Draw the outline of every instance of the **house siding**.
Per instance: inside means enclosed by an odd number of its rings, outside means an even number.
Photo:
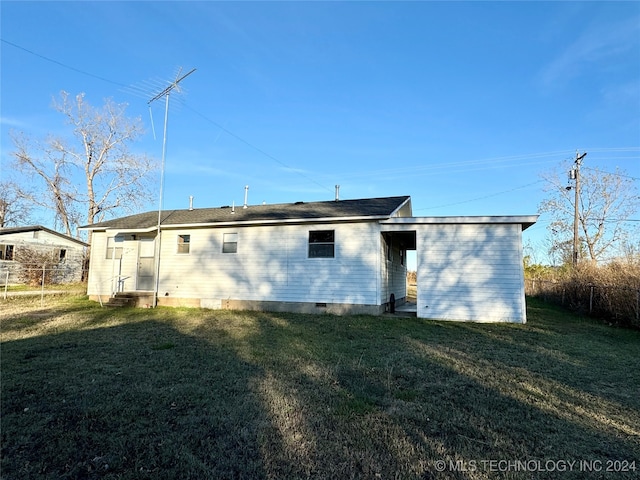
[[[85,227],[94,232],[88,293],[93,300],[118,291],[134,292],[137,305],[158,305],[278,311],[379,314],[388,310],[391,294],[400,305],[407,295],[406,274],[401,248],[417,249],[417,316],[423,318],[495,322],[525,322],[524,279],[522,260],[522,230],[536,222],[537,216],[449,217],[412,217],[410,197],[390,197],[382,199],[285,204],[233,209],[229,207],[164,211],[162,235],[153,242],[142,242],[141,237],[155,239],[157,212],[148,212]],[[334,230],[334,257],[309,258],[310,231]],[[330,254],[330,235],[313,235],[313,252],[320,256]],[[122,241],[117,243],[123,258],[107,258],[107,240],[118,232]],[[143,260],[140,255],[143,249],[149,252]],[[160,253],[157,261],[151,254]],[[156,284],[159,298],[154,297]]]
[[[268,226],[245,228],[221,228],[202,230],[179,230],[163,232],[159,296],[171,297],[219,299],[242,299],[248,301],[351,303],[376,304],[376,264],[370,255],[364,254],[366,244],[377,232],[370,224],[345,224],[341,225],[297,225],[281,227]],[[335,258],[308,258],[308,239],[310,230],[335,230]],[[222,253],[223,233],[238,233],[237,253]],[[176,254],[177,236],[181,234],[191,234],[190,254]]]
[[[521,226],[517,224],[499,225],[429,225],[418,228],[418,263],[417,267],[418,285],[417,311],[419,317],[452,320],[525,323],[526,319],[524,293],[524,279],[522,261]]]
[[[379,241],[379,230],[375,222],[263,226],[163,230],[162,235],[159,289],[159,303],[180,303],[175,299],[201,299],[204,305],[223,305],[222,301],[241,300],[247,302],[274,302],[378,305],[380,289],[378,283],[378,259],[370,243]],[[111,292],[111,277],[119,273],[130,277],[124,281],[124,290],[135,290],[135,273],[137,253],[133,241],[126,240],[120,269],[117,261],[106,260],[106,233],[95,232],[93,238],[92,259],[92,274],[89,281],[89,295],[106,294]],[[308,258],[309,230],[335,230],[335,258]],[[237,253],[222,253],[223,237],[224,233],[237,233]],[[177,253],[178,235],[190,235],[189,253]]]
[[[55,273],[52,278],[57,283],[63,283],[78,282],[82,279],[85,248],[82,244],[59,235],[55,235],[45,230],[30,230],[14,233],[4,233],[0,235],[0,245],[13,245],[15,249],[14,254],[22,247],[26,247],[42,251],[50,251],[54,249],[66,249],[66,256],[55,268]],[[0,284],[4,284],[7,279],[6,273],[9,273],[8,280],[9,284],[19,283],[20,277],[19,273],[22,267],[16,260],[0,260]]]

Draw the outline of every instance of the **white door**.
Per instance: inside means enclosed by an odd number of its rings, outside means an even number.
[[[154,237],[143,237],[139,239],[138,265],[137,272],[137,285],[136,289],[140,291],[154,291],[154,286],[155,274],[154,270],[155,262],[155,246]]]

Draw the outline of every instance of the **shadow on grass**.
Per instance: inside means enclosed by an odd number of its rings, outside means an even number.
[[[272,425],[278,425],[281,437],[299,438],[305,449],[286,449],[287,456],[296,451],[295,464],[307,467],[302,473],[312,476],[314,466],[332,465],[322,472],[343,477],[386,478],[406,478],[443,477],[434,468],[435,460],[553,460],[605,462],[610,461],[631,462],[640,456],[640,414],[637,397],[631,398],[638,384],[616,383],[621,398],[629,400],[629,404],[618,403],[589,392],[591,385],[572,386],[574,372],[570,370],[557,379],[544,377],[544,371],[530,371],[526,360],[516,365],[512,359],[529,339],[530,327],[490,326],[503,329],[503,334],[512,340],[501,342],[469,329],[467,324],[437,323],[413,319],[388,321],[370,317],[320,317],[311,323],[291,321],[287,316],[264,315],[258,318],[261,327],[250,342],[252,352],[261,351],[268,340],[271,366],[265,368],[270,382],[263,387],[269,400],[262,403],[286,402],[297,414],[292,417],[272,414]],[[546,354],[558,340],[553,332],[546,334],[544,324],[532,327],[539,330],[541,351],[528,351],[528,357],[538,368],[545,362],[556,362]],[[599,477],[634,478],[635,471],[598,473]],[[449,471],[451,478],[478,478],[473,474]],[[536,472],[536,478],[557,478],[556,472]],[[584,478],[584,472],[574,471],[565,478]],[[592,380],[598,381],[603,371],[592,372]],[[583,360],[587,365],[593,362],[585,351]],[[543,347],[547,335],[553,342]]]
[[[66,307],[41,322],[61,322],[62,333],[42,330],[41,334],[3,342],[2,437],[2,478],[206,478],[557,478],[558,472],[493,472],[478,462],[473,472],[468,462],[486,460],[566,460],[629,461],[640,458],[638,398],[633,397],[639,384],[627,384],[621,375],[608,380],[619,393],[609,396],[592,388],[610,369],[592,369],[603,356],[614,355],[617,337],[605,337],[589,323],[577,341],[591,340],[591,345],[580,348],[562,336],[575,333],[575,325],[533,317],[526,326],[463,324],[362,316],[347,317],[174,309],[116,311]],[[597,472],[599,478],[634,478],[634,472]],[[562,472],[562,478],[585,478],[584,471]],[[436,460],[452,461],[442,473],[436,470]],[[622,365],[639,367],[637,355]]]
[[[259,368],[241,361],[231,350],[194,337],[182,334],[166,322],[141,321],[130,324],[37,337],[3,344],[2,437],[2,478],[260,478],[265,476],[260,459],[259,432],[267,419],[260,403],[250,392],[250,383],[262,374]]]

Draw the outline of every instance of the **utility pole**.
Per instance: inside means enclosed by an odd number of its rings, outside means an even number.
[[[571,178],[575,179],[575,194],[574,209],[573,242],[572,260],[574,269],[578,263],[579,229],[579,210],[580,188],[580,168],[582,160],[587,154],[585,151],[581,156],[577,151],[576,153],[575,166],[570,173]]]

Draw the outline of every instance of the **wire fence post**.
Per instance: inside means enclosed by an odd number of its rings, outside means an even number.
[[[44,294],[45,280],[46,268],[46,264],[43,264],[42,271],[41,290],[41,306],[45,305],[44,304]]]
[[[9,276],[9,270],[7,269],[5,277],[4,290],[4,298],[6,301],[7,297],[8,284]]]

